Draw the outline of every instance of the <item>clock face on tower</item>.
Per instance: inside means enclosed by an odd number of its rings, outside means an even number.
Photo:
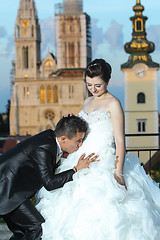
[[[26,20],[23,20],[22,25],[23,27],[27,27],[29,24],[30,23]]]
[[[135,73],[138,78],[142,78],[146,75],[146,71],[145,67],[141,66],[136,66],[134,69]]]

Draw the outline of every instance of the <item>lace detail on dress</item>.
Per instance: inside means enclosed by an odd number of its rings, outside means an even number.
[[[87,113],[83,110],[82,109],[78,115],[80,117],[87,121],[89,124],[94,123],[96,123],[100,121],[105,121],[111,118],[111,116],[110,112],[107,112],[103,110],[96,110],[90,113]]]

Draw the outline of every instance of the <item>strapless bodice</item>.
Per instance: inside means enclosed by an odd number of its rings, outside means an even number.
[[[84,142],[81,148],[81,152],[82,151],[85,149],[87,152],[88,153],[95,151],[98,153],[103,149],[109,148],[110,147],[114,148],[114,137],[112,123],[111,119],[111,115],[110,113],[103,110],[97,110],[90,113],[87,113],[83,110],[82,109],[78,115],[78,116],[85,120],[89,125],[89,134],[87,138]]]
[[[103,143],[107,143],[108,146],[109,142],[111,146],[112,145],[114,141],[113,129],[112,125],[111,116],[110,112],[107,112],[103,110],[97,110],[90,113],[87,113],[83,110],[82,109],[78,115],[86,121],[89,125],[90,132],[89,137],[89,141],[93,142],[94,140],[94,146],[97,142],[98,145]]]
[[[111,116],[110,112],[107,112],[103,110],[99,109],[100,110],[96,110],[90,113],[87,113],[83,110],[82,109],[78,115],[85,120],[90,124],[93,124],[101,122],[105,122],[107,124],[111,123]]]

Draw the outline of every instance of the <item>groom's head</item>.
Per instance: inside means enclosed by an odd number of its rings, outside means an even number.
[[[86,135],[88,130],[88,126],[87,122],[76,116],[67,116],[69,117],[64,117],[57,123],[55,131],[55,134],[62,149],[64,151],[71,153],[77,150],[81,146],[84,139]]]

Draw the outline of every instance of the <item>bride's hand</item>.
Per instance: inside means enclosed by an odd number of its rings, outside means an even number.
[[[116,180],[120,185],[125,186],[126,191],[127,189],[126,185],[124,179],[124,178],[122,174],[116,174],[115,172],[114,176]]]

